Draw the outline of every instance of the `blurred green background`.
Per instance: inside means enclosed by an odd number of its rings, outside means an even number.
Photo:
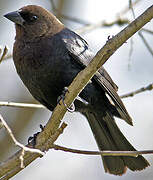
[[[14,180],[20,180],[35,179],[39,180],[43,179],[47,180],[51,179],[60,180],[82,180],[86,179],[91,180],[97,180],[101,179],[110,180],[122,179],[126,180],[130,179],[149,180],[153,180],[153,155],[145,156],[152,166],[141,172],[132,172],[128,170],[126,174],[121,177],[105,174],[100,156],[89,156],[79,155],[51,150],[42,158],[35,160],[31,165],[12,178]],[[133,36],[133,50],[130,62],[129,56],[131,45],[130,40],[121,47],[104,65],[119,88],[119,95],[123,94],[145,86],[153,82],[153,59],[140,38],[137,34]],[[124,134],[135,147],[139,150],[144,150],[153,149],[152,135],[153,119],[153,91],[147,91],[131,98],[123,99],[124,103],[133,119],[134,127],[131,127],[124,122],[116,120],[118,124]],[[109,22],[114,20],[118,14],[129,4],[128,0],[106,0],[53,0],[59,12],[70,17],[78,18],[88,23],[96,24],[100,21],[105,20]],[[19,141],[26,144],[28,137],[39,130],[39,124],[45,125],[51,114],[47,109],[33,109],[4,107],[0,107],[0,112],[9,125],[12,129],[14,134]],[[56,143],[65,146],[80,149],[93,150],[97,150],[96,144],[86,119],[78,113],[67,113],[64,119],[69,125]],[[5,101],[37,103],[29,93],[17,75],[12,59],[8,59],[0,64],[0,101]],[[0,0],[0,45],[7,45],[12,50],[15,34],[14,24],[4,18],[3,15],[11,11],[16,10],[23,6],[30,4],[34,4],[42,6],[53,12],[53,7],[51,1],[47,0],[18,0],[14,1],[10,0]],[[124,26],[113,25],[115,26],[99,28],[92,31],[81,34],[82,37],[86,39],[95,53],[105,44],[109,35],[114,35],[124,28]],[[17,150],[8,136],[5,130],[1,128],[0,133],[0,161],[3,161]],[[134,8],[136,17],[139,15],[152,4],[152,0],[141,0]],[[72,30],[77,30],[85,25],[61,18],[60,19],[63,23]],[[153,47],[153,36],[144,32],[145,39],[147,39],[151,47]],[[133,20],[131,11],[121,16]],[[153,22],[150,22],[144,27],[153,30]],[[130,69],[128,67],[130,63]]]

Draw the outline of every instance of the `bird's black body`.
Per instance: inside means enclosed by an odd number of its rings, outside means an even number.
[[[78,35],[72,31],[66,28],[51,14],[49,12],[38,6],[28,6],[21,9],[19,15],[22,20],[20,25],[19,21],[19,17],[16,22],[16,30],[17,34],[13,52],[13,59],[18,73],[24,83],[34,97],[45,106],[52,111],[55,107],[57,103],[57,99],[61,94],[64,88],[70,85],[76,75],[87,66],[94,56],[85,40],[84,40]],[[83,101],[75,100],[76,111],[80,112],[86,116],[90,125],[100,150],[127,150],[125,151],[135,150],[123,135],[117,126],[113,117],[114,116],[118,117],[126,121],[127,123],[132,125],[132,121],[117,93],[117,87],[103,67],[101,67],[81,93],[79,96],[88,103],[84,103]],[[117,175],[121,175],[126,172],[127,167],[132,170],[142,170],[150,164],[141,156],[135,157],[119,157],[102,157],[104,165],[105,171]],[[38,18],[38,20],[33,22],[29,20],[34,13]],[[37,25],[38,25],[39,30],[35,32]],[[110,97],[111,101],[107,98],[106,94]],[[44,28],[39,27],[41,23]]]
[[[88,45],[82,38],[72,31],[66,28],[65,28],[60,32],[53,36],[49,37],[43,37],[40,42],[39,38],[29,42],[29,41],[16,40],[14,47],[14,51],[13,55],[15,64],[17,71],[21,78],[24,83],[35,98],[40,102],[45,105],[48,109],[53,110],[57,103],[57,99],[61,94],[62,90],[69,85],[77,74],[86,67],[86,66],[94,56]],[[80,95],[81,98],[85,100],[90,104],[94,104],[95,108],[97,103],[103,107],[102,110],[104,112],[105,107],[112,107],[115,113],[115,107],[111,106],[108,100],[105,95],[106,90],[103,83],[99,84],[96,80],[97,76],[96,74],[90,83],[87,85]],[[111,88],[115,91],[117,90],[117,87],[103,67],[99,70],[99,75],[108,85],[108,89]],[[21,57],[25,57],[20,60],[18,59]],[[97,102],[101,100],[102,104]],[[119,101],[119,97],[117,97]]]

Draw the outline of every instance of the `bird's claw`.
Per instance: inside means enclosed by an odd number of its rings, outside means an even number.
[[[69,112],[73,113],[75,110],[75,106],[73,102],[70,106],[71,107],[67,107],[67,106],[64,102],[63,100],[64,107],[65,106],[68,111]]]
[[[31,135],[28,139],[28,144],[32,146],[33,148],[36,144],[36,140],[39,133],[43,131],[45,126],[44,126],[40,124],[40,127],[41,131],[36,133],[32,136]]]
[[[68,88],[66,87],[64,87],[64,90],[63,90],[61,95],[58,97],[57,102],[58,103],[60,104],[61,99],[64,106],[65,106],[69,113],[70,111],[71,113],[75,111],[75,106],[73,102],[70,106],[70,107],[67,106],[64,101],[65,100],[65,96],[68,91],[69,94]]]
[[[57,98],[57,103],[59,103],[61,105],[60,103],[61,99],[64,105],[64,101],[66,93],[69,92],[67,87],[64,87],[64,88],[61,95]]]

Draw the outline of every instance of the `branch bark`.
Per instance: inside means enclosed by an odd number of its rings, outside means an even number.
[[[96,55],[90,63],[84,70],[79,73],[68,88],[69,92],[67,95],[66,93],[65,102],[69,108],[71,104],[88,82],[93,76],[96,72],[108,59],[118,48],[122,45],[134,34],[148,22],[153,18],[153,6],[151,6],[141,15],[119,33],[111,39],[108,40],[104,46]],[[66,112],[66,107],[65,107],[62,102],[61,105],[58,104],[53,112],[51,117],[48,122],[43,131],[39,134],[37,138],[37,142],[35,148],[39,148],[42,152],[46,150],[48,140],[50,140],[52,144],[54,143],[58,136],[59,130],[59,126]],[[21,151],[19,151],[11,157],[6,161],[0,164],[0,175],[1,179],[7,179],[13,176],[18,172],[22,170],[20,167],[20,162],[19,157],[21,153]],[[24,157],[24,165],[26,166],[39,157],[39,155],[34,153],[32,154],[29,152],[25,152]]]
[[[143,87],[141,88],[131,92],[123,95],[119,97],[122,98],[133,97],[135,95],[145,91],[149,91],[153,90],[153,83],[151,84],[147,85],[149,86]]]
[[[93,151],[81,150],[69,148],[53,144],[52,147],[53,149],[57,150],[61,150],[61,151],[73,153],[85,155],[95,155],[110,156],[126,156],[137,157],[138,155],[147,154],[153,154],[153,150],[136,151]]]
[[[3,53],[1,47],[0,49],[0,55],[1,53],[2,52],[2,54],[0,58],[0,64],[2,61],[6,56],[8,52],[8,48],[5,46],[3,50]]]
[[[16,107],[21,108],[44,108],[45,110],[46,106],[45,108],[44,106],[40,104],[36,104],[22,103],[10,102],[0,101],[0,106]]]

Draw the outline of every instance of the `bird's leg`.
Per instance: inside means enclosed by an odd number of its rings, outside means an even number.
[[[73,102],[70,106],[70,107],[67,106],[64,101],[65,100],[65,96],[67,92],[69,93],[68,89],[69,88],[65,87],[64,88],[61,95],[57,98],[57,103],[61,104],[60,103],[61,99],[64,105],[68,111],[68,112],[72,112],[71,113],[75,111],[75,106]]]

